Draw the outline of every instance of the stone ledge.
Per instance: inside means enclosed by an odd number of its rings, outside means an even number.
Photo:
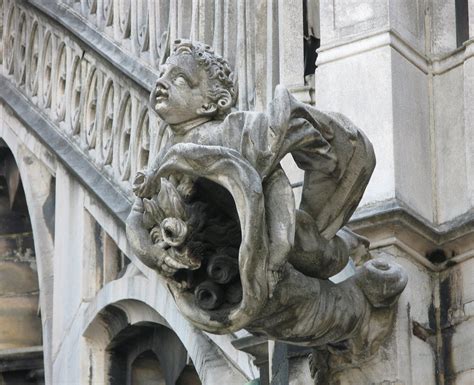
[[[407,206],[398,200],[394,199],[359,208],[351,220],[350,227],[356,232],[369,238],[373,249],[392,245],[396,245],[430,270],[435,271],[441,271],[468,259],[474,257],[474,251],[472,246],[474,242],[474,209],[450,221],[437,225],[430,223],[423,219]]]
[[[33,347],[20,348],[12,349],[6,349],[0,350],[0,373],[8,371],[24,370],[39,369],[43,367],[43,346],[35,346]]]
[[[67,140],[61,135],[52,123],[45,119],[35,106],[29,103],[11,83],[2,76],[0,76],[0,100],[24,126],[28,128],[48,150],[55,154],[68,171],[78,179],[88,191],[94,195],[111,213],[119,222],[123,224],[130,210],[130,203],[124,195],[102,174]]]
[[[317,62],[319,66],[360,54],[369,51],[389,46],[424,73],[427,74],[440,75],[463,63],[474,55],[472,46],[473,39],[469,40],[459,47],[441,56],[437,56],[429,57],[420,51],[395,31],[391,29],[384,28],[380,30],[339,40],[335,42],[324,45],[318,50],[319,54]]]

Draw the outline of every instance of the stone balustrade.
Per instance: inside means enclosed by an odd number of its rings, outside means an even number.
[[[7,1],[5,5],[5,50],[4,73],[29,102],[41,110],[62,134],[109,178],[126,191],[130,188],[130,179],[136,171],[147,166],[150,152],[156,151],[160,144],[160,140],[166,140],[165,128],[155,114],[148,114],[148,90],[136,84],[92,52],[85,51],[78,41],[63,29],[54,25],[41,13],[12,1]]]
[[[168,137],[167,128],[154,113],[149,113],[148,96],[167,45],[177,38],[189,38],[203,41],[213,46],[217,53],[224,55],[236,69],[239,92],[239,108],[263,110],[272,96],[274,86],[280,81],[294,84],[296,79],[286,79],[283,63],[278,64],[279,58],[296,49],[288,36],[278,44],[278,4],[264,1],[195,1],[189,2],[174,0],[109,1],[105,0],[79,1],[65,0],[56,6],[66,15],[89,27],[113,43],[119,50],[116,61],[123,59],[132,73],[137,68],[150,74],[149,79],[132,78],[98,52],[84,46],[84,37],[77,26],[70,26],[66,22],[52,23],[51,16],[60,21],[61,15],[47,14],[39,2],[23,3],[11,0],[4,0],[3,73],[16,88],[51,121],[61,134],[126,194],[130,189],[130,181],[138,170],[142,170]],[[284,67],[292,66],[288,57]],[[293,57],[301,65],[303,61]],[[298,33],[292,40],[300,38]]]
[[[145,66],[156,69],[162,61],[170,42],[180,38],[200,41],[212,46],[217,53],[225,57],[238,72],[239,84],[239,107],[243,109],[263,108],[273,93],[273,89],[279,79],[280,70],[278,63],[280,53],[278,39],[278,2],[239,0],[240,1],[223,0],[59,0],[60,4],[116,44],[125,52],[137,59]],[[300,32],[294,34],[297,44],[292,41],[292,37],[285,37],[287,46],[294,50],[302,47],[302,24]],[[302,10],[300,19],[292,23],[302,23]],[[286,17],[292,17],[285,8]],[[286,68],[295,69],[291,65]],[[280,6],[286,8],[284,3]]]

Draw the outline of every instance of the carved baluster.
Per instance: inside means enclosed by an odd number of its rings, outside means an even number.
[[[82,0],[81,5],[81,10],[83,15],[87,18],[92,21],[96,24],[97,20],[95,16],[97,12],[97,0]]]
[[[14,70],[15,47],[16,33],[15,28],[16,18],[16,14],[17,10],[12,1],[7,12],[7,16],[5,26],[4,36],[3,38],[5,46],[4,45],[5,55],[5,63],[6,73],[9,75],[13,74]]]
[[[129,179],[131,174],[131,167],[130,160],[131,156],[130,152],[130,148],[132,125],[132,100],[129,92],[126,92],[120,104],[120,108],[117,133],[119,138],[117,152],[117,163],[120,179],[124,181]]]
[[[192,16],[192,12],[193,10],[189,0],[177,0],[177,8],[178,6],[177,12],[178,19],[177,28],[177,34],[178,38],[182,38],[189,39],[191,34]]]
[[[40,43],[40,39],[38,23],[36,20],[33,23],[31,31],[28,49],[27,60],[27,72],[28,80],[27,78],[28,90],[31,97],[35,97],[38,93],[39,63]]]
[[[200,0],[199,11],[199,41],[203,42],[209,45],[212,45],[213,38],[214,24],[214,0]]]
[[[149,50],[150,33],[149,22],[149,17],[150,11],[149,6],[147,0],[138,0],[136,8],[136,33],[137,39],[138,52],[145,52]]]
[[[168,19],[169,27],[170,41],[172,42],[176,40],[178,36],[178,22],[177,18],[178,14],[177,9],[177,0],[170,0],[169,11],[169,15]]]
[[[45,108],[49,108],[51,105],[52,78],[52,76],[53,47],[52,36],[51,32],[47,30],[43,45],[42,66],[42,103]]]
[[[89,149],[95,148],[96,144],[97,118],[98,84],[99,81],[97,71],[94,66],[91,66],[89,70],[85,89],[84,98],[82,104],[84,108],[84,120],[83,130],[84,134],[83,136],[86,144]]]
[[[256,37],[255,30],[256,18],[256,9],[254,0],[246,0],[246,6],[245,10],[246,14],[245,19],[245,29],[246,51],[245,53],[246,57],[247,89],[248,107],[250,109],[255,109],[255,58],[256,50],[255,41]]]
[[[65,99],[66,89],[67,63],[66,47],[64,43],[61,43],[58,53],[56,64],[55,88],[56,94],[55,98],[56,102],[56,117],[58,121],[63,121],[65,117],[66,105]]]
[[[114,0],[102,0],[102,12],[101,12],[105,27],[109,27],[113,25],[114,11]]]
[[[224,16],[225,18],[224,9],[224,0],[215,0],[214,24],[213,39],[212,45],[216,53],[222,56],[224,47],[223,48],[224,36]]]
[[[155,114],[149,114],[149,140],[150,146],[149,159],[154,159],[161,150],[166,146],[170,139],[171,135],[171,131],[168,125]]]
[[[199,0],[192,0],[192,11],[191,22],[190,39],[194,41],[198,40],[199,34]]]
[[[236,67],[238,82],[238,107],[242,110],[248,110],[249,105],[248,101],[247,82],[247,50],[246,43],[247,45],[246,36],[246,0],[238,0],[237,17],[237,44]]]
[[[135,160],[133,165],[134,173],[138,171],[146,169],[148,165],[150,152],[150,121],[148,112],[148,108],[144,108],[140,113],[137,126],[137,129],[134,136],[134,158]]]
[[[16,81],[19,86],[24,85],[25,81],[26,55],[27,50],[28,34],[28,25],[26,16],[25,12],[21,12],[18,20],[16,45],[17,43],[16,60],[17,60],[15,74]]]
[[[228,59],[229,62],[234,68],[236,63],[235,62],[237,47],[237,2],[234,0],[224,0],[224,31],[223,52],[223,56]]]
[[[168,23],[170,11],[170,0],[156,0],[158,1],[148,0],[152,2],[148,4],[150,8],[154,13],[154,17],[150,14],[151,18],[150,23],[150,38],[153,39],[153,42],[149,41],[153,48],[153,53],[154,63],[158,66],[162,58],[162,52],[164,48],[166,40],[166,36],[168,29]]]
[[[69,114],[70,118],[70,131],[72,135],[76,135],[80,132],[81,118],[80,120],[81,112],[81,106],[82,84],[82,65],[80,57],[76,55],[73,60],[71,74],[71,78],[68,89],[68,106],[70,110]]]
[[[89,15],[96,15],[97,13],[97,0],[87,0]],[[97,19],[94,17],[90,17],[90,19],[96,23],[97,23]]]
[[[108,166],[112,162],[114,130],[115,110],[114,112],[115,100],[115,87],[113,79],[108,79],[105,84],[101,98],[100,130],[100,162]]]
[[[119,19],[118,21],[121,39],[125,39],[130,38],[131,28],[131,0],[119,0],[119,5],[118,9]]]
[[[277,10],[277,3],[274,1],[259,0],[255,5],[255,12],[257,16],[258,23],[255,23],[254,54],[255,60],[255,109],[259,111],[264,111],[268,103],[272,98],[274,88],[278,82],[278,39],[277,21],[275,17]]]

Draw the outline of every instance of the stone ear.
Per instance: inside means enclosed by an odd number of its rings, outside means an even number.
[[[212,116],[216,114],[217,112],[217,105],[214,103],[206,103],[196,110],[199,115],[208,116]]]

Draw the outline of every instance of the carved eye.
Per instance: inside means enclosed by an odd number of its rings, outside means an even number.
[[[175,77],[173,81],[175,85],[182,86],[187,85],[187,81],[183,76],[179,75],[180,76]]]

